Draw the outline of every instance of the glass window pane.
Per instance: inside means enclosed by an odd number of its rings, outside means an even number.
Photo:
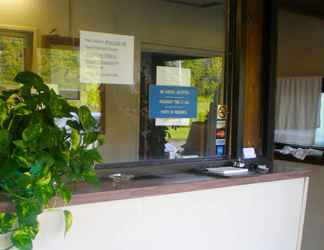
[[[105,162],[110,163],[157,159],[162,160],[166,159],[226,156],[226,137],[228,128],[225,98],[224,67],[225,43],[225,1],[216,1],[206,6],[186,0],[177,3],[165,0],[45,0],[11,1],[0,1],[0,26],[5,32],[0,37],[0,89],[9,89],[8,83],[20,70],[31,70],[38,73],[51,88],[64,97],[74,106],[87,105],[98,122],[106,140],[101,150]],[[167,89],[165,93],[174,91],[177,95],[160,96],[150,100],[153,87],[157,90]],[[159,108],[153,109],[154,103],[160,104]],[[64,126],[64,120],[57,121]],[[155,115],[149,113],[153,110]]]

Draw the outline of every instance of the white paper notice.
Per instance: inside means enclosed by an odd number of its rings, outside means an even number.
[[[80,83],[121,84],[125,84],[130,85],[134,84],[134,37],[130,36],[84,31],[80,31]]]
[[[243,148],[243,153],[244,159],[253,159],[257,157],[256,154],[255,149],[253,148]]]

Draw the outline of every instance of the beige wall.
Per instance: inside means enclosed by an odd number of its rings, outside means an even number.
[[[324,20],[318,18],[306,16],[285,11],[281,11],[279,17],[279,33],[278,56],[278,76],[310,76],[324,75]]]
[[[140,53],[142,48],[146,50],[177,52],[179,53],[208,55],[224,53],[224,33],[224,13],[222,7],[196,8],[168,3],[158,0],[71,0],[71,13],[69,17],[69,0],[0,0],[0,26],[21,26],[31,29],[35,29],[38,38],[56,28],[59,35],[64,36],[78,36],[80,30],[84,30],[134,35],[136,39],[135,64],[135,86],[121,86],[111,85],[106,87],[106,125],[107,143],[102,149],[105,160],[110,162],[136,160],[138,156],[139,124],[139,92],[140,70]]]

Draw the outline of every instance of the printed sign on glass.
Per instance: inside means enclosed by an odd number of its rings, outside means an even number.
[[[149,116],[151,119],[156,118],[197,118],[197,92],[196,88],[192,87],[163,86],[151,85],[149,92]]]

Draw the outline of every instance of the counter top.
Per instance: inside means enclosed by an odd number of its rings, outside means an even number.
[[[98,189],[94,188],[85,183],[82,183],[71,186],[74,194],[70,205],[77,205],[101,202],[127,199],[178,193],[210,189],[234,186],[258,183],[269,182],[292,179],[305,177],[311,175],[311,170],[308,168],[296,167],[296,168],[281,166],[275,166],[272,173],[264,174],[257,174],[249,176],[225,178],[196,174],[192,172],[188,172],[169,174],[163,174],[147,176],[134,179],[125,183],[113,183],[107,176],[105,177],[102,173],[102,186]],[[0,202],[0,212],[9,209],[9,204],[6,202]],[[56,201],[57,206],[63,206],[62,200]]]

